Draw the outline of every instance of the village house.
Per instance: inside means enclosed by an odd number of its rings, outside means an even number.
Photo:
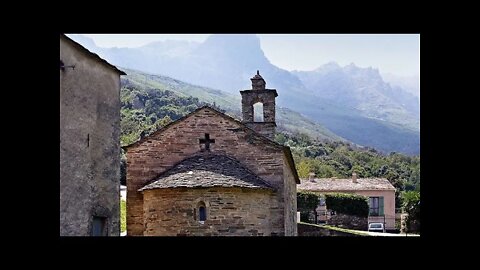
[[[369,197],[369,208],[368,223],[377,222],[384,223],[387,230],[395,230],[395,188],[386,178],[357,178],[357,174],[353,173],[351,178],[347,179],[327,178],[315,178],[312,172],[308,179],[301,179],[301,183],[297,187],[298,191],[309,191],[320,194],[333,193],[352,193]],[[322,222],[326,221],[331,214],[327,210],[328,206],[322,200],[317,208],[318,221]]]
[[[118,236],[120,232],[119,219],[120,158],[120,75],[127,75],[65,35],[61,34],[60,39],[60,236]]]
[[[127,236],[225,236],[297,236],[296,199],[296,186],[299,181],[290,149],[273,141],[275,129],[275,98],[277,94],[276,89],[265,89],[266,83],[257,70],[257,74],[252,79],[252,89],[241,91],[243,120],[239,121],[209,106],[202,107],[130,145],[125,147],[127,154]],[[263,103],[263,122],[254,122],[254,103]]]

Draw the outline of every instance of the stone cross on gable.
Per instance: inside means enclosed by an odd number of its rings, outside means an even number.
[[[210,135],[207,133],[205,133],[205,138],[203,138],[199,139],[199,143],[201,144],[205,144],[205,149],[206,151],[210,151],[210,143],[215,143],[215,139],[210,139]]]

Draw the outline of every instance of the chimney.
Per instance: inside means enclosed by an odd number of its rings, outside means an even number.
[[[353,183],[357,183],[357,175],[354,171],[352,174],[352,181]]]
[[[316,182],[314,181],[315,173],[311,172],[310,172],[309,175],[309,181],[312,182]]]

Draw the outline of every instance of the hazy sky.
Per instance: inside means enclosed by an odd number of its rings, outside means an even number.
[[[381,73],[392,73],[396,75],[405,76],[420,75],[420,34],[414,34],[284,34],[258,34],[261,42],[261,46],[267,57],[274,65],[287,70],[312,70],[333,60],[343,66],[354,62],[357,66],[364,67],[372,66],[379,69]],[[175,40],[186,40],[203,42],[210,34],[84,34],[94,40],[98,47],[138,47],[154,41]]]

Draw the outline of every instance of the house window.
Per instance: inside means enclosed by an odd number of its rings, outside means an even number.
[[[106,224],[107,218],[105,217],[94,216],[93,218],[92,225],[92,236],[107,236],[107,231]]]
[[[382,197],[370,197],[369,200],[369,215],[372,216],[383,216],[384,214],[384,198]]]

